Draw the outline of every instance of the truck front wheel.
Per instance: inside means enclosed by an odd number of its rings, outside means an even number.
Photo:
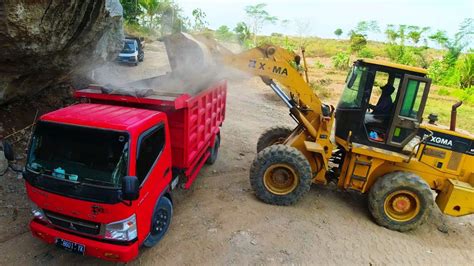
[[[153,214],[150,232],[143,244],[144,246],[149,248],[154,246],[163,238],[167,231],[169,227],[173,213],[173,205],[170,199],[166,196],[162,196],[158,201]]]
[[[251,166],[250,173],[250,183],[258,198],[264,202],[276,205],[291,205],[300,199],[305,193],[309,191],[312,181],[312,171],[309,163],[305,156],[296,148],[280,144],[267,147],[258,153]]]
[[[433,196],[429,185],[422,179],[418,176],[411,173],[399,171],[387,174],[379,178],[370,190],[368,199],[369,203],[369,209],[373,217],[377,223],[389,229],[403,232],[414,229],[423,223],[429,215],[433,202]]]

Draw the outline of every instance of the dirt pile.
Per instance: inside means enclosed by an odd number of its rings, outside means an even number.
[[[121,48],[123,36],[122,25],[122,7],[118,0],[82,0],[66,1],[53,0],[49,1],[0,1],[0,104],[20,96],[33,95],[45,88],[61,82],[74,72],[85,72],[96,65],[114,57]]]

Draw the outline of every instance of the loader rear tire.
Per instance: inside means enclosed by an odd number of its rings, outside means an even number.
[[[309,163],[305,156],[300,151],[295,148],[280,144],[276,144],[268,147],[259,152],[253,162],[250,169],[250,183],[257,197],[265,203],[276,205],[290,205],[296,203],[305,193],[309,191],[312,181],[312,171]]]
[[[277,144],[283,144],[283,143],[288,137],[292,132],[292,129],[288,127],[281,126],[277,126],[267,129],[259,138],[257,144],[257,152],[259,152],[266,148],[266,147]]]
[[[369,203],[369,209],[373,217],[378,224],[392,230],[403,232],[412,230],[424,223],[429,215],[433,204],[433,196],[430,187],[421,177],[411,173],[399,171],[387,174],[379,178],[370,190],[368,199]]]

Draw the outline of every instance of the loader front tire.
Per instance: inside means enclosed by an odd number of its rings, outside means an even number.
[[[368,199],[369,209],[373,217],[378,224],[392,230],[403,232],[412,230],[424,223],[429,215],[433,204],[433,196],[429,185],[420,177],[411,173],[399,171],[387,174],[379,178],[370,190]]]
[[[312,173],[310,165],[305,156],[296,148],[280,144],[276,144],[268,147],[259,152],[253,162],[250,169],[250,183],[257,197],[265,203],[276,205],[291,205],[298,201],[305,193],[309,191],[312,181]]]
[[[266,147],[277,144],[283,144],[283,143],[288,137],[292,132],[292,129],[288,127],[281,126],[277,126],[267,129],[259,138],[257,144],[257,152],[259,152],[266,148]]]

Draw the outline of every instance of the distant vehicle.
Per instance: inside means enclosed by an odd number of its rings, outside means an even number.
[[[141,63],[144,59],[144,55],[143,46],[140,39],[138,38],[126,38],[124,41],[124,46],[117,59],[118,62],[121,63],[134,64],[136,67],[140,61]]]

